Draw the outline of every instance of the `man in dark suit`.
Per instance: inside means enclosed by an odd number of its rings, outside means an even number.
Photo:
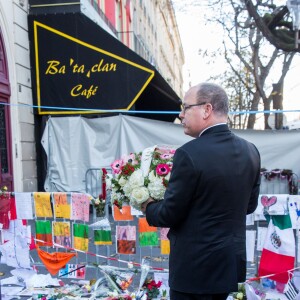
[[[246,274],[246,215],[254,212],[257,206],[260,182],[260,156],[256,147],[251,143],[237,136],[230,131],[227,125],[228,109],[228,98],[223,88],[215,84],[209,83],[202,83],[190,89],[185,96],[180,115],[185,134],[196,138],[177,149],[174,156],[172,172],[164,200],[157,202],[150,198],[142,206],[149,224],[153,226],[170,228],[168,235],[170,242],[169,279],[171,300],[199,299],[204,300],[221,300],[226,299],[229,293],[238,290],[237,282],[244,282]]]

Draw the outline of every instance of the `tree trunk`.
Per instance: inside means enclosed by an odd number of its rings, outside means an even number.
[[[265,130],[272,129],[269,125],[268,122],[268,118],[269,120],[270,113],[265,113],[264,116],[264,126]],[[268,98],[264,103],[264,109],[265,111],[269,111],[270,109],[270,101]]]
[[[253,100],[251,104],[251,111],[257,111],[258,109],[258,104],[260,99],[260,95],[258,91],[256,91],[253,96]],[[254,129],[254,125],[256,120],[256,114],[250,114],[248,120],[247,129]]]

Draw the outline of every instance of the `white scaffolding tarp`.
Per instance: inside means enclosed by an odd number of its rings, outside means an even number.
[[[47,156],[47,174],[44,186],[46,192],[62,191],[85,192],[85,175],[87,170],[91,168],[99,168],[110,165],[115,159],[132,152],[138,152],[153,145],[181,145],[193,138],[184,134],[182,125],[124,115],[117,116],[90,119],[81,117],[61,117],[49,118],[41,140]],[[271,170],[276,168],[283,169],[291,169],[299,178],[300,174],[300,134],[298,130],[267,131],[245,130],[233,130],[234,133],[254,143],[260,151],[262,160],[262,167]]]

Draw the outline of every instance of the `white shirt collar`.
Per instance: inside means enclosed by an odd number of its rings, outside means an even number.
[[[226,125],[226,123],[219,123],[215,124],[204,129],[199,135],[199,138],[207,129],[217,126],[222,125]]]

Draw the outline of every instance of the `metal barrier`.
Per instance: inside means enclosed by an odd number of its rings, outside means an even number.
[[[95,198],[99,197],[97,196],[102,193],[101,179],[102,173],[102,168],[104,168],[108,171],[107,172],[111,174],[112,170],[111,171],[111,167],[109,167],[103,166],[105,167],[94,168],[90,168],[86,171],[85,176],[85,192]]]

